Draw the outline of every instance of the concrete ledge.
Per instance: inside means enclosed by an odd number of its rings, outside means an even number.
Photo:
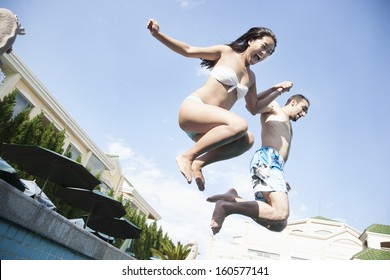
[[[56,212],[45,208],[38,202],[23,193],[6,182],[0,179],[0,217],[22,227],[43,237],[90,258],[98,260],[128,260],[135,259],[80,227],[74,224],[64,217]]]

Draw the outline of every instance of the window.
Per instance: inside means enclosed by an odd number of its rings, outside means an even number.
[[[122,201],[125,206],[127,202],[128,203],[129,202],[130,204],[130,201],[127,197],[123,196]]]
[[[295,229],[293,230],[292,231],[292,232],[297,233],[303,233],[303,231],[299,229]]]
[[[123,195],[123,203],[124,205],[128,203],[130,207],[130,208],[134,209],[138,209],[137,205],[133,202],[131,198],[126,195]]]
[[[319,230],[315,231],[315,234],[323,236],[327,236],[333,234],[331,231],[325,230]]]
[[[1,84],[5,83],[4,82],[4,80],[6,77],[4,73],[0,67],[0,83]],[[1,65],[2,64],[0,60],[0,65],[1,67]]]
[[[299,257],[291,256],[291,260],[307,260],[309,259]]]
[[[14,118],[20,113],[24,110],[28,108],[32,107],[32,104],[18,91],[16,95],[16,103],[14,108],[12,117]]]
[[[250,249],[248,249],[248,254],[254,255],[265,258],[274,259],[280,259],[280,254],[273,253],[269,252],[261,251]]]
[[[352,246],[359,246],[360,248],[360,244],[353,240],[347,239],[343,238],[345,239],[339,239],[334,241],[331,245],[335,244],[339,245]]]
[[[108,194],[112,189],[110,185],[111,185],[109,181],[105,180],[101,180],[100,189],[100,191],[106,194]]]
[[[42,117],[42,122],[44,126],[53,125],[53,129],[58,133],[59,133],[61,129],[59,125],[58,126],[54,119],[47,114],[47,112],[44,112],[43,119]]]
[[[390,251],[390,242],[382,242],[380,243],[381,249],[382,250]]]
[[[93,154],[92,154],[87,164],[87,169],[89,169],[92,174],[96,176],[97,175],[101,175],[105,169],[105,167],[101,161]]]
[[[134,209],[138,209],[137,205],[132,201],[129,201],[130,205],[131,208]],[[142,214],[144,214],[143,212]]]
[[[78,162],[80,160],[81,162],[81,152],[76,149],[72,144],[69,144],[65,152],[65,156],[66,156]]]

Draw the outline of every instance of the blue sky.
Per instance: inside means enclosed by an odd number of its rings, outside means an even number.
[[[225,191],[234,186],[244,198],[252,199],[252,193],[248,169],[249,162],[254,152],[260,145],[259,117],[248,114],[243,99],[237,102],[233,111],[245,118],[255,136],[255,145],[250,151],[237,158],[205,167],[206,190],[200,193],[195,185],[188,185],[178,170],[174,157],[192,145],[191,140],[178,128],[177,111],[183,99],[208,79],[197,59],[184,58],[166,48],[150,35],[146,25],[149,18],[157,18],[162,32],[193,45],[204,46],[229,43],[254,26],[265,26],[271,28],[278,38],[278,45],[274,54],[265,61],[252,67],[257,77],[257,87],[259,91],[285,80],[294,81],[294,86],[290,93],[302,93],[310,99],[311,107],[307,116],[294,124],[294,136],[289,160],[286,164],[286,176],[293,189],[290,193],[291,220],[320,215],[346,223],[359,231],[374,223],[390,224],[390,191],[389,184],[390,130],[388,110],[390,99],[387,84],[390,77],[390,33],[389,2],[384,0],[343,0],[297,1],[279,0],[274,1],[248,0],[238,3],[220,0],[141,0],[81,0],[56,1],[50,0],[5,0],[0,5],[16,13],[26,30],[26,35],[18,37],[13,48],[15,52],[52,94],[62,106],[103,151],[119,155],[125,175],[136,188],[163,217],[159,224],[177,241],[197,240],[202,254],[211,231],[209,226],[213,205],[204,201],[208,196]],[[217,238],[229,240],[236,234],[240,223],[249,220],[243,216],[228,217]],[[289,95],[285,94],[276,101],[284,104]]]

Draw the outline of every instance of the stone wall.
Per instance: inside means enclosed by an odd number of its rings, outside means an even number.
[[[6,182],[0,179],[0,259],[4,260],[9,259],[38,259],[42,260],[55,259],[74,260],[72,259],[85,260],[89,259],[96,260],[131,260],[133,258],[118,249],[78,226],[56,212],[45,208],[38,202],[23,193]]]

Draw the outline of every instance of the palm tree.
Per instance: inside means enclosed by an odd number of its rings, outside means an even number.
[[[151,248],[152,254],[162,260],[185,260],[190,251],[191,251],[190,244],[186,244],[184,247],[179,241],[176,246],[174,245],[172,241],[168,240],[162,243],[161,244],[161,248],[158,250],[154,248]]]

